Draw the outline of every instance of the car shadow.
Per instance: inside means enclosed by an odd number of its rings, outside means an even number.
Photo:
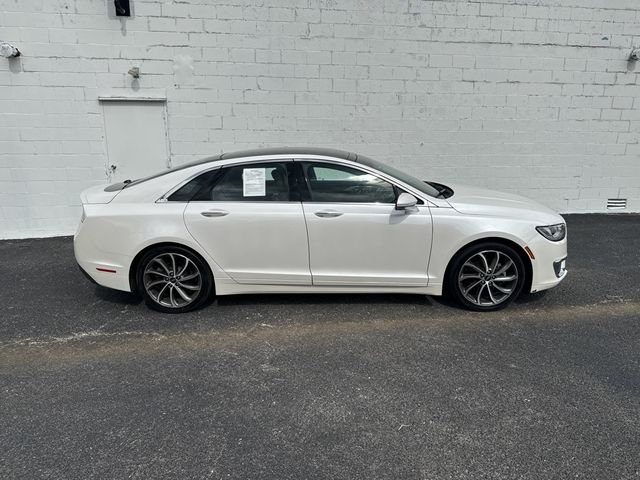
[[[398,305],[435,307],[439,305],[448,308],[459,310],[465,310],[456,301],[446,296],[431,297],[427,295],[405,294],[359,293],[355,294],[343,293],[287,294],[270,293],[266,294],[248,294],[213,296],[199,308],[216,307],[250,306],[323,305],[369,305],[373,304],[384,305]],[[95,285],[95,295],[101,300],[114,304],[134,306],[142,304],[143,300],[139,294],[121,291]],[[518,305],[532,304],[542,300],[547,292],[543,291],[538,293],[521,295],[514,303]]]
[[[142,303],[142,297],[137,293],[126,292],[97,285],[95,287],[95,295],[101,300],[111,303],[123,305],[137,305]]]
[[[539,292],[533,293],[523,294],[513,302],[516,304],[519,305],[524,305],[533,304],[537,302],[542,301],[546,296],[549,290],[544,290]]]
[[[534,304],[540,301],[542,301],[548,292],[547,290],[539,292],[533,293],[522,293],[518,298],[513,301],[513,305],[523,305]],[[442,295],[444,296],[439,296],[432,299],[434,303],[440,304],[449,308],[452,308],[460,310],[467,310],[460,305],[453,299],[446,295]]]
[[[432,298],[425,295],[405,294],[389,294],[361,293],[355,294],[341,293],[293,294],[283,294],[272,293],[268,294],[244,294],[213,297],[209,303],[215,303],[220,306],[229,306],[240,305],[244,306],[259,305],[313,305],[324,304],[328,305],[389,304],[421,305],[428,306],[434,306]]]

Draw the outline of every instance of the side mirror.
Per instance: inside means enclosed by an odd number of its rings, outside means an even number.
[[[396,203],[396,207],[395,205],[396,210],[404,210],[405,212],[414,211],[416,208],[417,203],[417,199],[413,195],[406,193],[401,193],[398,197]]]

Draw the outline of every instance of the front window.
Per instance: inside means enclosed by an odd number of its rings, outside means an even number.
[[[323,163],[305,163],[304,166],[310,189],[312,202],[355,203],[395,203],[396,193],[394,186],[376,176],[366,172],[346,166]]]

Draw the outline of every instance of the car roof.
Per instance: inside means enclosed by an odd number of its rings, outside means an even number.
[[[356,153],[336,149],[316,147],[271,147],[265,148],[250,149],[224,153],[191,162],[180,167],[197,165],[216,161],[240,158],[246,158],[271,155],[293,155],[297,154],[304,155],[312,155],[325,156],[354,161],[356,161],[358,156]]]
[[[331,157],[347,160],[357,161],[358,155],[354,153],[335,149],[315,147],[273,147],[267,148],[250,149],[220,154],[189,162],[182,164],[150,176],[132,181],[121,182],[107,186],[104,191],[115,191],[166,175],[166,174],[209,163],[231,159],[275,155],[313,155]]]

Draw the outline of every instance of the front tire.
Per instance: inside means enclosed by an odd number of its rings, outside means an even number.
[[[521,293],[525,282],[525,267],[521,256],[513,248],[500,243],[486,242],[470,246],[456,256],[448,272],[446,283],[449,292],[464,308],[475,311],[494,311],[504,308],[514,301]]]
[[[189,250],[178,246],[166,246],[152,249],[144,255],[139,263],[136,276],[138,288],[146,303],[152,309],[166,313],[183,313],[197,309],[210,297],[213,287],[213,279],[209,268],[201,258]]]

